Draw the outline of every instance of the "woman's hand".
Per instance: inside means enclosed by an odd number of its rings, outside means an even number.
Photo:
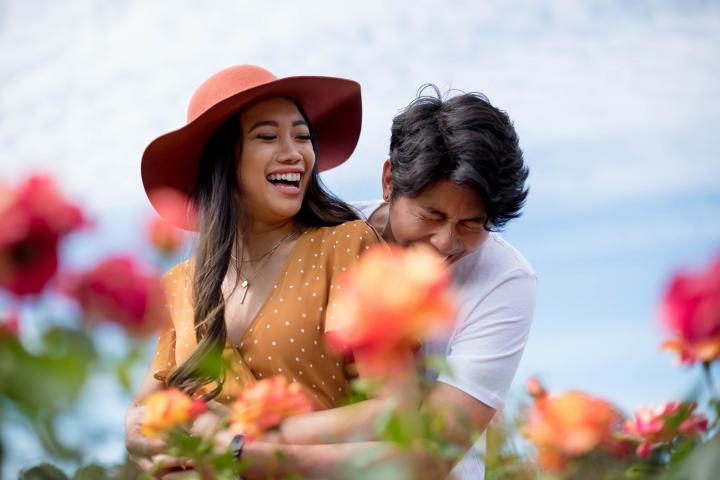
[[[192,460],[179,458],[164,454],[160,454],[152,457],[150,461],[153,469],[153,472],[151,478],[163,480],[180,479],[194,473],[194,464]]]
[[[206,403],[207,408],[205,412],[197,417],[193,422],[191,429],[192,435],[207,440],[213,438],[218,431],[225,427],[224,423],[230,414],[230,409],[226,406],[216,401],[212,400]]]
[[[129,408],[126,414],[125,423],[125,445],[131,459],[137,463],[141,470],[146,472],[152,467],[153,463],[151,459],[152,456],[162,453],[168,447],[163,439],[147,437],[141,433],[140,428],[145,412],[145,407],[141,404],[134,403]]]

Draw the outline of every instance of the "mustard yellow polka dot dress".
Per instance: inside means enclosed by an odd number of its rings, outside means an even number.
[[[341,287],[336,283],[340,275],[368,249],[381,240],[375,231],[363,221],[352,221],[333,227],[309,227],[297,239],[284,270],[268,298],[246,330],[237,345],[226,344],[224,356],[232,367],[226,376],[222,391],[217,400],[227,403],[232,402],[240,391],[258,380],[280,374],[300,384],[317,409],[334,408],[350,391],[343,360],[327,351],[323,342],[324,332],[337,328],[338,320],[334,312],[334,296]],[[193,263],[191,259],[172,268],[163,278],[167,301],[168,318],[161,330],[153,366],[156,378],[163,379],[177,366],[186,360],[197,345],[194,331],[191,293]]]

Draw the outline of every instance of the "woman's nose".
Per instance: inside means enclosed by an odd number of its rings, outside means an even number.
[[[296,163],[302,160],[303,157],[299,149],[292,140],[286,140],[281,143],[281,151],[279,155],[279,161],[286,163]]]

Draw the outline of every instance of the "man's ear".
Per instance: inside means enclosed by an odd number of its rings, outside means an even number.
[[[383,198],[385,202],[389,202],[392,196],[392,172],[390,160],[386,160],[383,165],[382,182]]]

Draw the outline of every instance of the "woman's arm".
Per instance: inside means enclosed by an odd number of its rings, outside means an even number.
[[[150,438],[141,433],[140,428],[145,412],[145,408],[142,403],[147,396],[154,392],[164,388],[164,384],[154,378],[154,370],[151,365],[141,385],[138,393],[132,401],[126,412],[125,421],[125,445],[131,459],[137,463],[140,468],[144,471],[148,470],[152,465],[151,457],[162,452],[166,447],[165,442],[160,439]]]
[[[382,413],[390,409],[397,411],[416,412],[420,405],[420,394],[418,377],[414,368],[396,371],[380,379],[373,369],[367,369],[371,361],[361,353],[355,353],[355,360],[359,377],[378,385],[378,389],[370,399],[349,405],[290,417],[283,421],[278,433],[270,434],[266,439],[281,443],[296,444],[316,444],[354,442],[373,440],[377,440],[376,423]],[[394,362],[405,362],[409,365],[414,365],[413,352],[409,349],[394,358]]]

